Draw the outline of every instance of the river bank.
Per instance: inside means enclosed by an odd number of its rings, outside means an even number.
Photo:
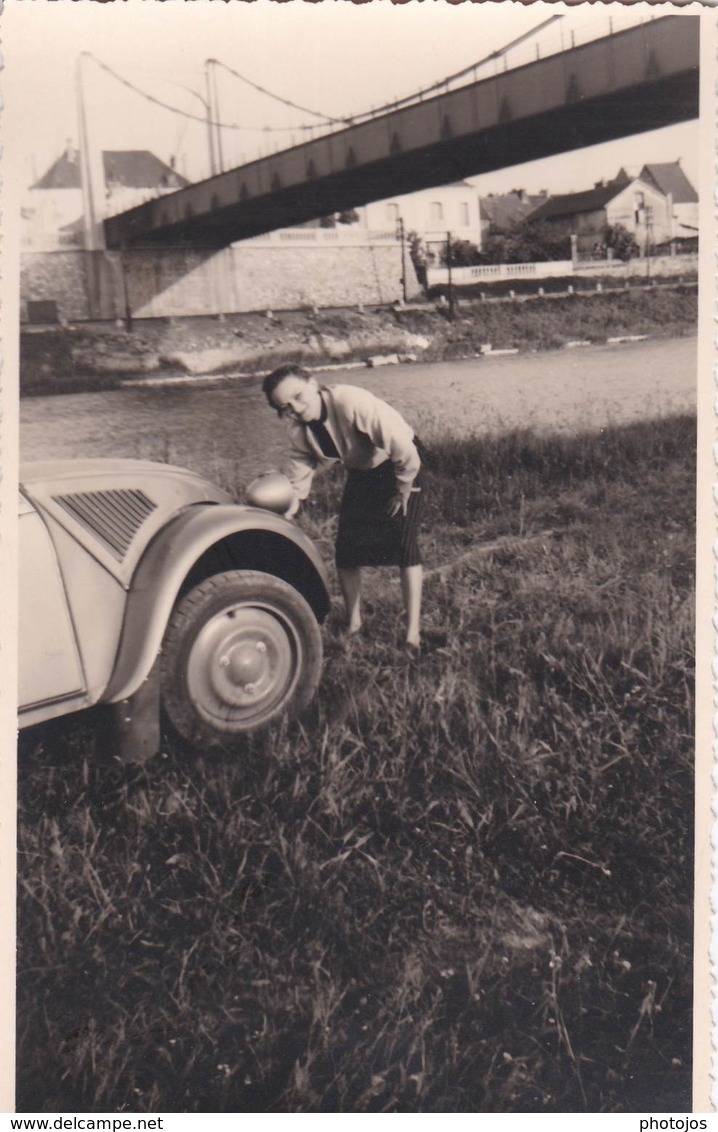
[[[696,338],[689,336],[616,345],[596,345],[584,349],[360,369],[321,378],[361,385],[390,402],[407,418],[428,446],[438,428],[460,438],[529,428],[542,433],[572,435],[608,426],[696,412]],[[285,425],[267,409],[258,377],[205,384],[188,382],[168,387],[148,385],[99,392],[25,398],[20,405],[20,445],[22,460],[106,456],[158,459],[186,466],[234,490],[235,484],[246,484],[264,468],[284,466],[287,438]]]
[[[426,303],[403,308],[319,310],[136,322],[132,329],[103,323],[27,329],[21,334],[20,396],[113,390],[129,379],[262,372],[289,360],[317,368],[355,363],[380,365],[387,359],[434,362],[507,350],[540,351],[587,343],[602,344],[615,337],[639,335],[672,339],[695,333],[697,314],[697,286],[692,283],[655,283],[651,286],[598,291],[596,287],[566,295],[539,295],[459,300],[452,321],[448,311]]]

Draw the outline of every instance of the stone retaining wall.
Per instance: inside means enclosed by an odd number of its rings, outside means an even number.
[[[28,322],[28,301],[54,301],[57,305],[57,312],[60,320],[69,321],[82,320],[90,318],[87,297],[84,253],[76,251],[63,252],[25,253],[21,254],[20,278],[21,321]]]
[[[316,307],[390,304],[402,298],[401,275],[401,250],[398,243],[355,244],[348,246],[261,246],[246,243],[216,252],[202,249],[133,249],[123,253],[75,251],[24,253],[21,258],[21,321],[28,322],[28,301],[55,300],[59,319],[65,322],[123,318],[127,304],[135,318],[157,318]],[[409,298],[421,293],[410,261],[406,254]]]

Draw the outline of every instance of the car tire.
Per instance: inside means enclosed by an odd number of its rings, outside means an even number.
[[[211,576],[187,593],[174,609],[167,626],[161,655],[161,683],[163,708],[177,733],[194,747],[230,746],[233,740],[257,732],[281,717],[297,715],[310,701],[317,690],[322,666],[322,639],[317,621],[304,597],[286,582],[264,572],[236,570]]]

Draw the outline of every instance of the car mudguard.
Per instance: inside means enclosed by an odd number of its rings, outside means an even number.
[[[105,703],[128,700],[141,686],[150,673],[160,648],[169,617],[185,580],[203,554],[217,544],[242,533],[253,532],[272,534],[299,551],[315,576],[322,593],[322,616],[328,607],[328,581],[325,568],[311,540],[294,524],[273,513],[237,505],[199,505],[179,514],[159,532],[147,547],[135,571],[128,596],[118,652],[112,675],[102,699]]]

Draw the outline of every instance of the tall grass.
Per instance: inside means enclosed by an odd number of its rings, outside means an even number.
[[[365,635],[346,645],[338,609],[325,627],[326,665],[319,697],[303,719],[222,756],[195,758],[169,742],[162,757],[129,772],[108,766],[88,720],[29,733],[20,764],[19,921],[19,1110],[352,1112],[671,1111],[690,1105],[692,716],[694,420],[678,418],[572,438],[516,434],[463,442],[434,434],[427,463],[426,618],[433,642],[416,662],[401,653],[399,585],[379,571],[369,579]],[[329,554],[335,519],[337,481],[325,476],[303,522]]]

